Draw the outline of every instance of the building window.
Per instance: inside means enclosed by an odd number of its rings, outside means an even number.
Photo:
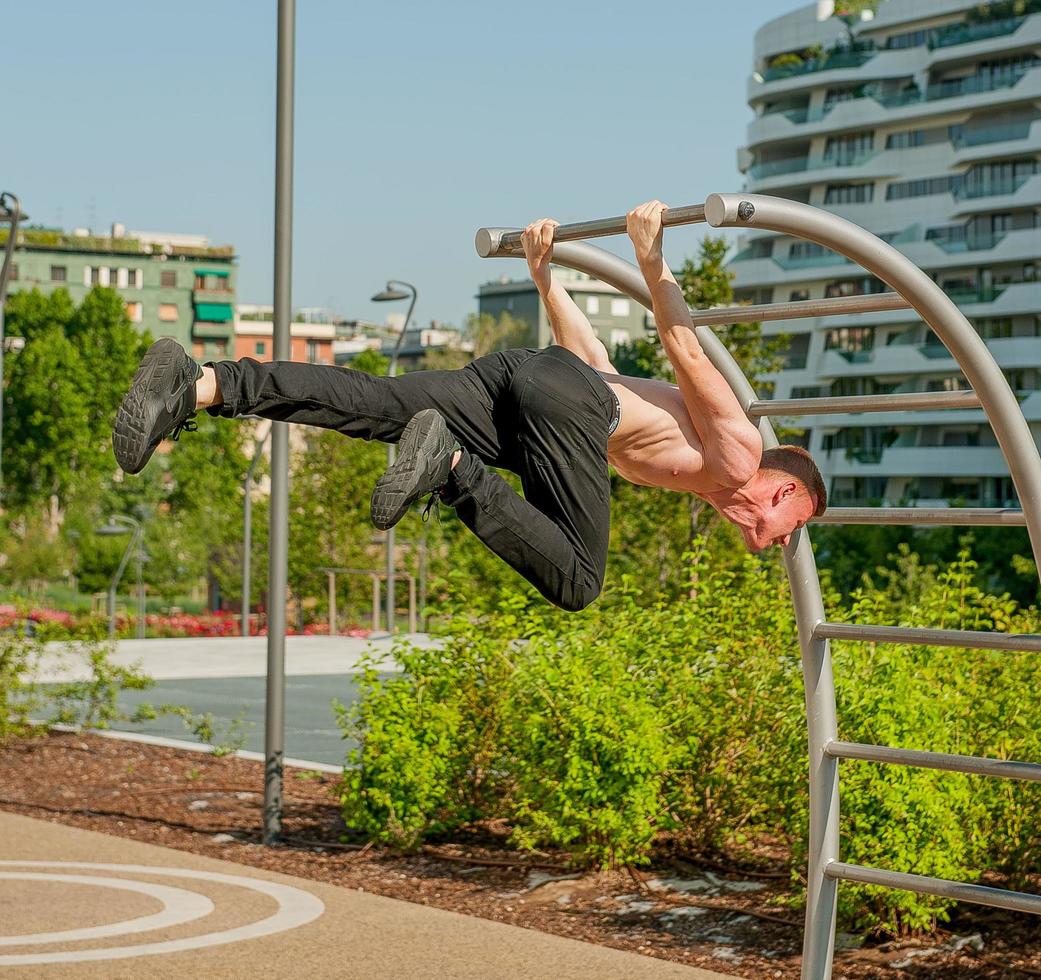
[[[216,291],[225,292],[229,291],[229,286],[228,277],[209,273],[196,273],[193,287],[197,290]]]
[[[860,184],[836,184],[828,185],[825,197],[825,204],[842,204],[865,203],[870,202],[873,198],[874,185],[870,183],[862,183]]]
[[[959,375],[954,375],[941,378],[934,378],[927,381],[925,390],[929,392],[951,392],[969,390],[970,386],[963,376]]]
[[[164,270],[160,272],[160,288],[175,288],[177,284],[177,274],[175,270]]]
[[[66,282],[67,278],[67,267],[65,266],[52,265],[50,268],[50,280],[53,282]]]
[[[13,263],[9,266],[9,281],[18,281],[18,268],[17,264]]]
[[[158,319],[163,322],[174,322],[178,320],[178,310],[176,304],[160,304],[158,311]]]
[[[630,301],[627,299],[612,298],[610,305],[610,312],[612,316],[619,317],[629,316],[630,310]]]
[[[936,178],[929,178],[891,184],[886,188],[886,200],[896,200],[947,193],[951,192],[962,178],[959,174]]]
[[[216,357],[226,357],[227,353],[227,340],[223,339],[218,339],[214,345]]]
[[[205,355],[205,345],[203,341],[197,340],[192,341],[192,356],[197,360],[203,359]]]
[[[255,344],[255,354],[261,356],[266,354],[266,341],[256,341]]]
[[[111,270],[115,273],[114,284],[119,288],[127,288],[129,281],[129,270],[125,268]]]
[[[789,302],[800,302],[809,300],[809,289],[797,289],[790,292]]]
[[[142,270],[138,269],[126,269],[127,279],[127,287],[130,288],[138,289],[142,288],[143,282]]]
[[[587,296],[586,301],[586,313],[592,315],[597,315],[600,311],[599,297],[595,296]]]
[[[874,141],[873,131],[863,131],[839,137],[829,137],[827,140],[823,159],[842,165],[848,165],[856,162],[859,157],[873,149]]]
[[[918,129],[916,130],[908,130],[892,133],[887,138],[886,149],[902,149],[918,147],[924,144],[924,130]]]
[[[856,353],[873,350],[875,338],[875,330],[873,326],[865,327],[847,327],[830,330],[826,333],[824,350],[835,350],[850,353]]]
[[[306,355],[308,363],[317,363],[318,359],[318,352],[319,346],[317,341],[313,340],[307,340],[306,345]]]
[[[128,302],[126,305],[126,312],[131,322],[136,323],[142,322],[143,316],[142,302]]]
[[[612,329],[610,333],[610,345],[612,349],[622,345],[627,345],[630,341],[630,336],[628,331],[619,329]]]

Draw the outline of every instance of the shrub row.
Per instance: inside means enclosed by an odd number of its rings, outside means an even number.
[[[656,847],[742,854],[763,841],[787,843],[793,883],[804,877],[807,824],[807,765],[804,697],[794,618],[786,583],[776,569],[751,556],[730,571],[693,564],[687,600],[649,605],[631,583],[623,583],[582,614],[562,614],[513,593],[477,623],[460,612],[449,621],[439,649],[397,648],[402,673],[388,675],[373,661],[360,680],[360,700],[338,714],[345,737],[355,740],[341,786],[346,825],[400,848],[480,819],[507,820],[518,848],[566,848],[577,867],[640,864],[650,860]],[[1041,666],[1029,655],[851,643],[833,648],[841,739],[1008,758],[1041,759],[1041,712],[1035,700]],[[848,861],[967,881],[993,870],[1018,881],[1040,869],[1041,821],[1036,786],[850,761],[842,767],[842,858]],[[979,590],[969,555],[940,573],[903,549],[890,572],[877,575],[844,612],[829,598],[832,619],[1036,633],[1037,612]],[[944,917],[950,904],[937,898],[847,884],[840,888],[840,908],[847,925],[897,932],[923,928]]]

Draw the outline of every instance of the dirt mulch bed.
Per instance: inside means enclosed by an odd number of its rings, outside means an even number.
[[[800,971],[802,917],[785,902],[791,896],[783,872],[756,874],[677,858],[668,866],[632,872],[570,874],[561,855],[522,856],[505,846],[506,828],[482,827],[426,847],[420,854],[401,855],[376,846],[345,844],[332,775],[289,769],[285,777],[284,843],[276,848],[261,846],[262,765],[256,762],[80,734],[56,733],[0,747],[0,809],[565,936],[748,978],[798,978]],[[1041,929],[1034,918],[962,905],[947,929],[926,940],[870,943],[836,952],[835,978],[943,978],[954,980],[1041,977]]]

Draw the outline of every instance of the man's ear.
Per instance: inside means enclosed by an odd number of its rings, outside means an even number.
[[[795,494],[798,489],[798,485],[795,482],[789,481],[778,485],[774,493],[772,500],[773,505],[776,506],[786,499]]]

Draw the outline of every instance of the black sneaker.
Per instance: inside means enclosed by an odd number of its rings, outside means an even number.
[[[203,371],[177,342],[169,338],[162,338],[151,345],[143,358],[130,387],[118,409],[113,429],[112,442],[117,463],[127,474],[136,474],[142,470],[160,442],[167,437],[177,438],[183,429],[191,431],[197,428],[192,421],[196,408],[195,384]]]
[[[373,524],[381,530],[387,530],[399,522],[413,502],[430,492],[439,490],[447,482],[454,452],[457,447],[442,416],[435,409],[427,409],[416,414],[407,424],[398,443],[397,458],[375,485],[371,500],[371,516]]]

